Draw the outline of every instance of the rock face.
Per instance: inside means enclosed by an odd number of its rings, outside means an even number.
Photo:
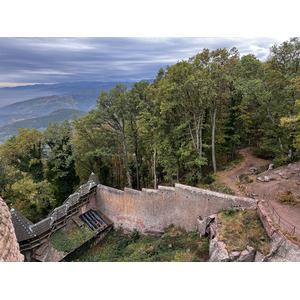
[[[217,216],[216,215],[212,215],[203,219],[202,221],[198,221],[198,228],[200,236],[209,234],[210,242],[209,253],[210,257],[209,261],[212,262],[300,262],[300,248],[287,239],[283,234],[272,225],[272,221],[268,216],[263,205],[263,202],[259,203],[258,210],[260,217],[268,235],[271,239],[269,246],[269,252],[266,256],[248,245],[243,251],[233,251],[232,253],[228,253],[225,241],[219,241],[218,238],[219,234],[216,220]]]
[[[218,238],[219,235],[218,226],[216,222],[216,215],[211,215],[211,216],[204,218],[204,220],[198,222],[198,228],[199,232],[200,236],[203,236],[203,233],[209,233],[210,242],[209,245],[209,262],[228,262],[232,261],[241,262],[262,261],[266,258],[262,254],[258,252],[253,248],[249,246],[244,250],[240,252],[241,251],[234,251],[229,254],[226,248],[226,244],[222,241],[219,241]],[[206,229],[204,227],[206,223]],[[202,229],[202,233],[199,229]]]
[[[247,248],[241,252],[240,256],[235,260],[238,262],[253,262],[255,260],[256,250],[253,248],[249,246],[247,246]]]
[[[20,252],[18,243],[16,237],[14,228],[11,219],[9,210],[5,202],[0,198],[0,262],[24,262],[24,256]]]
[[[269,247],[269,254],[266,256],[265,261],[286,262],[286,261],[291,262],[300,262],[300,248],[285,237],[283,233],[275,228],[272,220],[269,216],[268,212],[264,204],[264,201],[260,201],[258,205],[258,211],[261,220],[267,233],[271,240]]]
[[[258,252],[253,248],[249,246],[242,251],[234,251],[229,254],[226,248],[226,244],[222,241],[218,240],[219,233],[216,221],[216,215],[212,215],[204,219],[202,222],[207,224],[208,227],[205,230],[205,232],[209,232],[210,241],[209,254],[210,257],[209,262],[248,262],[261,261],[265,261],[265,257],[259,252]]]
[[[210,223],[213,222],[216,217],[216,214],[213,214],[213,215],[206,217],[202,220],[197,219],[197,223],[199,235],[201,237],[205,236],[209,236],[210,230]]]

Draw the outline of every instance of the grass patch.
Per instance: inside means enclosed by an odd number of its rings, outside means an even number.
[[[278,192],[277,196],[277,200],[278,200],[286,204],[291,205],[295,205],[299,202],[298,201],[296,197],[293,192],[289,190],[284,190],[286,191],[282,191]]]
[[[171,225],[165,229],[165,233],[161,237],[145,236],[138,235],[137,231],[133,232],[129,235],[124,234],[121,230],[109,232],[107,236],[97,244],[88,249],[83,253],[78,253],[74,252],[72,256],[67,259],[69,261],[102,262],[160,262],[183,261],[188,261],[192,262],[199,261],[207,261],[209,258],[209,243],[208,238],[199,238],[195,231],[191,234],[189,234],[183,229]]]
[[[81,245],[86,241],[93,237],[93,233],[86,227],[82,229],[75,227],[75,228],[67,232],[62,229],[54,233],[50,238],[50,242],[53,248],[54,248],[59,251],[69,252],[72,251]]]
[[[226,194],[235,195],[235,192],[229,187],[224,183],[221,182],[217,180],[210,184],[200,185],[197,186],[204,189],[205,189]]]
[[[269,251],[269,238],[266,233],[264,229],[258,214],[255,210],[249,210],[241,211],[233,209],[228,210],[218,214],[218,225],[220,234],[219,239],[226,243],[226,247],[229,253],[233,251],[241,251],[245,249],[248,245],[263,253],[265,256]]]
[[[256,175],[257,175],[264,172],[268,170],[269,166],[269,164],[268,164],[258,167],[258,169],[256,173]]]
[[[234,159],[231,161],[225,164],[219,166],[219,170],[222,171],[230,169],[232,169],[239,164],[244,160],[244,158],[241,154],[237,153]]]
[[[283,230],[279,228],[287,238],[288,239],[295,244],[299,246],[300,246],[300,238],[298,236],[294,235],[289,232],[285,230]]]
[[[239,175],[239,181],[243,184],[252,183],[253,181],[253,179],[250,179],[248,175],[244,173],[243,173]]]

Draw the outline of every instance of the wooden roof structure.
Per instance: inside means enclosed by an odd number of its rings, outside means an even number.
[[[29,241],[33,239],[48,232],[50,234],[56,226],[61,220],[66,219],[70,215],[74,214],[74,208],[83,204],[88,195],[92,193],[96,189],[98,180],[94,173],[92,173],[87,183],[80,186],[75,193],[69,196],[64,202],[61,206],[57,207],[52,211],[48,217],[35,224],[34,224],[14,209],[11,210],[11,217],[15,230],[18,243],[19,242]]]

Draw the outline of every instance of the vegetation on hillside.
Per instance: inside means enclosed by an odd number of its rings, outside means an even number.
[[[11,136],[17,134],[19,128],[23,128],[36,129],[43,131],[47,128],[50,123],[56,122],[60,122],[67,119],[70,120],[73,115],[75,115],[78,117],[85,116],[86,112],[73,109],[60,109],[41,117],[33,118],[20,121],[13,122],[9,124],[0,127],[0,144],[6,140]]]
[[[243,251],[248,245],[263,253],[264,255],[268,254],[269,250],[269,244],[270,240],[267,234],[264,229],[258,214],[256,210],[241,210],[229,209],[229,210],[222,212],[218,214],[218,225],[219,235],[218,240],[226,242],[226,247],[229,253],[233,251]]]
[[[299,158],[300,148],[299,110],[300,38],[292,38],[282,44],[271,46],[268,61],[262,62],[252,54],[241,57],[237,49],[206,49],[190,58],[159,70],[153,82],[143,81],[133,83],[130,88],[121,83],[117,84],[109,91],[102,91],[95,104],[95,108],[73,122],[53,123],[42,133],[35,130],[23,129],[0,146],[0,195],[9,205],[26,212],[29,218],[35,209],[45,213],[54,205],[58,205],[81,183],[85,182],[92,171],[97,175],[101,183],[117,188],[131,187],[138,190],[144,187],[155,188],[161,183],[173,186],[175,181],[192,185],[207,184],[218,190],[226,190],[226,187],[220,187],[217,182],[210,182],[208,175],[212,175],[226,163],[236,159],[236,149],[243,146],[252,146],[257,149],[256,154],[261,157],[273,159],[275,166],[287,163]],[[36,184],[41,183],[43,189],[49,188],[46,208],[41,208],[35,197],[23,197],[18,191],[26,191],[26,182],[30,179]],[[38,186],[26,195],[39,195]],[[23,150],[17,155],[14,149]]]
[[[98,262],[169,262],[173,261],[178,262],[195,262],[208,261],[209,257],[209,245],[208,238],[198,238],[196,232],[188,234],[182,229],[171,225],[165,229],[165,234],[160,237],[144,236],[139,236],[138,232],[134,229],[130,235],[125,234],[120,230],[116,231],[112,231],[101,241],[87,250],[88,246],[80,249],[67,257],[66,260],[71,261]]]

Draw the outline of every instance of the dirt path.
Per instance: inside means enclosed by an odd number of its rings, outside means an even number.
[[[244,157],[243,161],[230,170],[220,171],[215,174],[218,175],[220,181],[224,183],[234,191],[236,196],[246,196],[250,194],[256,199],[259,200],[266,199],[270,205],[269,210],[273,217],[274,221],[283,229],[289,232],[293,231],[294,226],[296,226],[295,235],[300,236],[300,202],[294,206],[284,204],[276,199],[279,191],[291,190],[297,198],[300,199],[300,162],[291,164],[293,166],[285,166],[264,172],[258,175],[261,176],[267,176],[273,179],[267,182],[263,182],[257,181],[257,175],[249,176],[254,182],[246,184],[241,184],[238,179],[239,175],[248,173],[251,167],[259,167],[270,163],[270,161],[258,158],[254,156],[250,147],[239,150],[239,153]]]
[[[245,148],[241,149],[237,152],[240,154],[244,157],[244,160],[233,168],[229,170],[221,171],[217,172],[216,174],[220,179],[220,181],[224,183],[234,191],[236,196],[245,196],[245,193],[240,190],[238,186],[239,185],[239,181],[238,179],[239,175],[244,174],[248,172],[249,168],[262,166],[270,163],[270,160],[261,159],[254,156],[250,147]]]

